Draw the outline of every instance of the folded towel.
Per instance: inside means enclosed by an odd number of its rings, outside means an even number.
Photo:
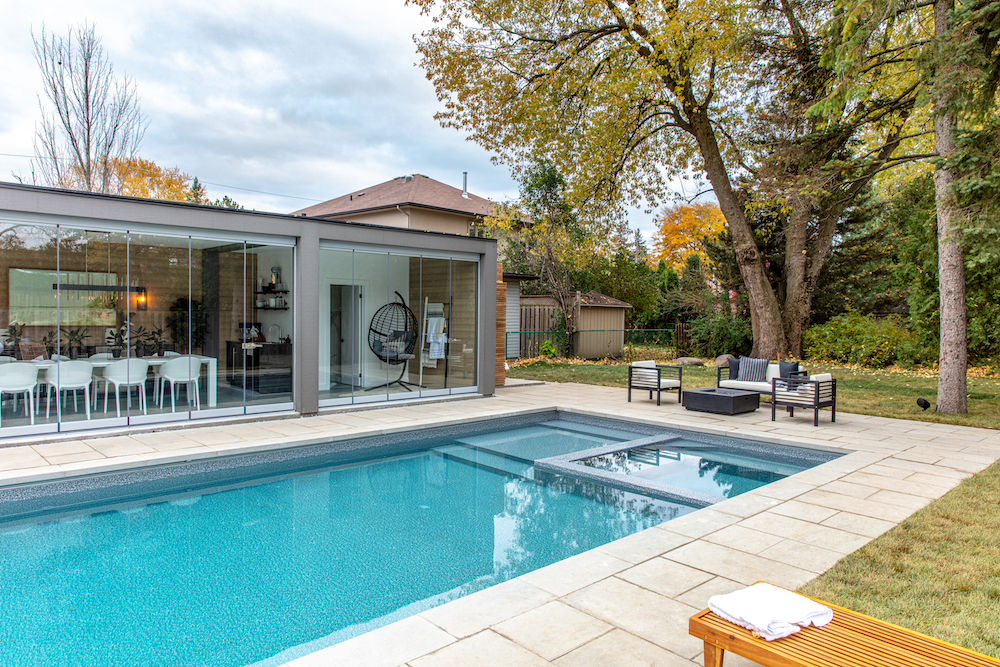
[[[707,603],[711,611],[724,619],[748,629],[769,641],[788,636],[809,625],[822,626],[830,622],[834,616],[831,609],[796,593],[765,583],[761,582],[749,587],[729,594],[713,596]]]

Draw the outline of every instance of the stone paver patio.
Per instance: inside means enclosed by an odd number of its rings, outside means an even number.
[[[292,661],[290,667],[408,666],[419,667],[472,666],[688,666],[700,664],[701,642],[687,634],[687,617],[705,607],[708,598],[761,580],[796,588],[1000,457],[1000,431],[840,413],[834,425],[826,411],[815,429],[809,410],[792,419],[783,412],[771,423],[769,409],[733,417],[690,412],[667,400],[660,408],[644,397],[627,404],[624,389],[574,384],[551,384],[502,388],[491,398],[406,405],[283,420],[203,426],[72,440],[64,438],[0,448],[0,486],[151,465],[258,451],[555,408],[791,445],[845,449],[850,454],[788,478]],[[727,656],[728,667],[752,664],[735,656]]]

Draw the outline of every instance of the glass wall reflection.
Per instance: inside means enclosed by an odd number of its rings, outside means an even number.
[[[420,352],[421,383],[425,388],[428,395],[448,393],[449,346],[451,303],[451,285],[450,281],[451,259],[424,258],[422,264],[421,293],[421,324],[422,336]]]
[[[476,372],[477,344],[477,288],[478,266],[475,262],[456,260],[452,262],[452,308],[450,322],[452,329],[449,350],[449,384],[453,389],[475,387],[477,383]]]
[[[241,414],[251,406],[285,405],[291,401],[291,312],[292,248],[193,239],[189,237],[86,230],[65,227],[0,224],[0,316],[5,324],[0,334],[0,428],[4,434],[59,428],[65,430],[93,426],[153,422],[223,414]]]
[[[319,389],[321,405],[370,402],[447,394],[477,387],[476,366],[477,262],[434,257],[337,249],[321,249]]]
[[[9,431],[56,423],[57,415],[50,410],[46,417],[43,387],[48,387],[48,369],[33,361],[46,360],[59,351],[58,304],[56,296],[58,240],[57,229],[41,226],[0,223],[0,317],[3,348],[0,354],[0,430]]]
[[[361,378],[358,357],[359,346],[362,336],[359,324],[361,320],[358,310],[361,305],[361,291],[353,276],[353,251],[320,249],[319,300],[320,304],[319,353],[319,400],[337,400],[350,399]]]
[[[292,402],[293,343],[292,337],[293,315],[292,305],[293,265],[293,248],[248,244],[245,256],[248,298],[245,313],[252,316],[239,327],[235,317],[230,319],[228,331],[241,331],[239,340],[252,343],[245,347],[244,362],[246,370],[246,404],[256,406]]]

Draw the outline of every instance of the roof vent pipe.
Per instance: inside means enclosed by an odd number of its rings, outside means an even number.
[[[468,199],[469,197],[467,186],[467,182],[468,172],[463,172],[463,190],[462,197]]]

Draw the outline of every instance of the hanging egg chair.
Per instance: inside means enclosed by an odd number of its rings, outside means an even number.
[[[398,384],[410,392],[410,386],[420,386],[401,380],[407,369],[406,363],[413,358],[417,340],[417,320],[413,312],[406,304],[401,294],[397,291],[398,302],[390,302],[380,308],[372,318],[368,333],[368,341],[371,351],[383,362],[390,366],[400,366],[400,373],[396,380],[368,389],[374,389]]]

